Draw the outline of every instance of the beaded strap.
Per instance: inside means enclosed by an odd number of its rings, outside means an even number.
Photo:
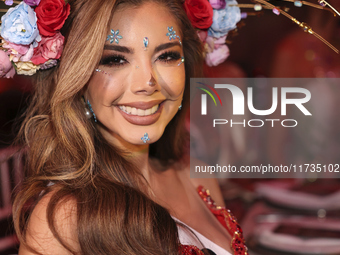
[[[228,230],[229,233],[232,237],[231,247],[234,252],[234,255],[248,255],[248,250],[245,244],[245,241],[243,237],[243,233],[241,228],[237,221],[236,217],[227,209],[223,207],[217,206],[211,197],[209,191],[203,188],[203,186],[198,186],[197,190],[200,196],[206,204],[210,210],[224,227]]]

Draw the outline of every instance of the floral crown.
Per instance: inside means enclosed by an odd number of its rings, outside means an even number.
[[[6,12],[1,19],[1,37],[2,41],[0,45],[0,77],[12,78],[15,74],[34,75],[36,71],[50,68],[56,65],[63,51],[64,38],[60,31],[64,24],[70,12],[70,5],[64,0],[23,0],[22,2],[10,0],[0,0],[9,6],[16,4],[16,6],[6,10],[0,9],[0,12]],[[269,9],[276,15],[283,15],[291,20],[298,25],[306,32],[315,36],[322,41],[338,54],[338,50],[315,32],[306,23],[300,22],[288,14],[289,8],[274,5],[271,0],[251,0],[253,4],[238,4],[236,0],[185,0],[183,6],[191,22],[196,29],[201,40],[204,44],[206,64],[210,66],[215,66],[225,61],[229,54],[229,50],[226,44],[227,35],[237,28],[239,21],[251,14],[262,12],[263,9]],[[305,5],[330,11],[335,15],[340,15],[326,0],[318,0],[319,5],[307,1],[293,0],[281,0],[280,2],[292,2],[296,8]],[[252,12],[241,12],[240,8],[251,8]]]
[[[57,65],[57,61],[62,54],[64,42],[64,37],[60,32],[70,12],[70,5],[63,0],[23,0],[22,2],[10,0],[6,0],[5,4],[9,6],[16,4],[16,6],[8,9],[7,13],[1,17],[1,37],[2,41],[0,45],[0,77],[12,78],[15,74],[31,75],[35,74],[37,70],[47,69]]]
[[[235,0],[185,0],[183,6],[191,23],[197,30],[198,35],[204,45],[205,55],[205,61],[208,66],[216,66],[225,61],[229,55],[229,50],[226,44],[226,38],[232,31],[236,29],[241,19],[244,19],[251,15],[257,15],[265,9],[271,10],[273,14],[277,15],[281,14],[288,18],[302,28],[306,32],[315,36],[337,53],[340,53],[336,48],[315,32],[312,29],[308,24],[299,21],[290,15],[288,14],[289,8],[283,6],[278,6],[277,3],[281,4],[285,3],[293,5],[298,8],[304,6],[308,6],[329,11],[335,15],[340,15],[338,11],[325,0],[318,0],[318,4],[315,4],[308,1],[292,0],[270,1],[272,0],[251,0],[252,4],[240,4]],[[241,9],[250,9],[251,11],[245,12],[241,12]]]

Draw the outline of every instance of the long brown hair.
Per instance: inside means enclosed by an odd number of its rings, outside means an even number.
[[[179,245],[176,225],[167,210],[153,201],[144,193],[145,181],[132,163],[126,160],[122,152],[107,142],[97,130],[93,121],[86,119],[81,96],[87,83],[100,60],[110,22],[115,9],[120,5],[139,6],[147,1],[151,1],[165,6],[174,17],[181,29],[185,60],[186,80],[182,111],[178,112],[167,126],[161,139],[150,146],[150,156],[159,159],[165,166],[177,161],[183,156],[187,135],[183,124],[186,112],[189,106],[189,90],[190,78],[200,74],[201,54],[201,45],[195,31],[188,20],[180,2],[176,0],[117,0],[68,0],[71,7],[71,13],[65,24],[62,32],[66,39],[65,47],[59,65],[52,70],[41,72],[37,78],[35,91],[19,135],[20,141],[26,145],[28,157],[25,179],[15,198],[13,209],[15,227],[20,241],[25,244],[25,236],[29,214],[42,196],[50,191],[49,183],[54,182],[58,188],[51,197],[47,210],[47,215],[50,229],[63,246],[71,252],[75,253],[58,234],[54,222],[54,214],[58,205],[69,197],[77,201],[77,232],[82,254],[177,254]]]

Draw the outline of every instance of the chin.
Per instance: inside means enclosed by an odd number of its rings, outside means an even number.
[[[127,142],[133,145],[142,145],[151,144],[157,142],[162,136],[166,127],[151,127],[146,126],[144,127],[138,127],[137,129],[130,133],[121,134],[121,138]],[[149,140],[147,140],[145,144],[142,139],[146,133]]]

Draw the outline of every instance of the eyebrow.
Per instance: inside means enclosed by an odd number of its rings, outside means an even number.
[[[128,54],[134,53],[134,50],[128,47],[117,45],[111,45],[105,44],[104,47],[104,51],[105,49],[110,50],[112,50],[124,53],[130,53]]]
[[[105,44],[104,46],[104,50],[112,50],[120,52],[125,53],[133,54],[134,52],[135,51],[131,48],[123,46],[117,45],[113,45]],[[176,46],[180,46],[181,48],[181,44],[177,41],[173,41],[175,42],[170,42],[163,44],[160,45],[155,48],[154,52],[156,52],[156,53],[165,49],[167,49]]]
[[[175,42],[170,42],[163,44],[160,45],[155,48],[154,52],[156,52],[156,53],[162,50],[170,48],[176,46],[180,46],[181,48],[181,44],[177,41],[173,41]]]

